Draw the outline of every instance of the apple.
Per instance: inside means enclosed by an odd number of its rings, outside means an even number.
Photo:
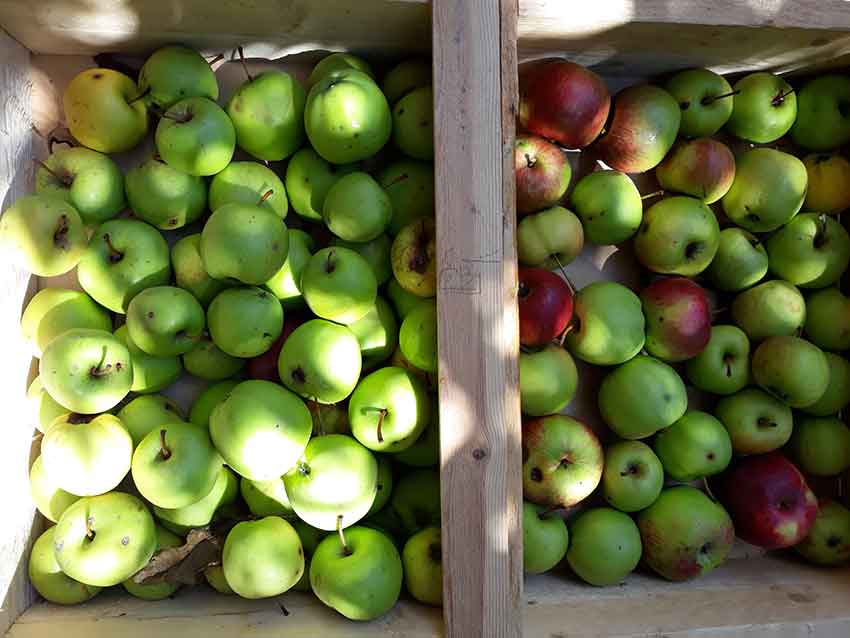
[[[283,311],[279,301],[272,293],[257,287],[246,286],[225,289],[212,300],[207,311],[207,325],[211,338],[217,347],[230,356],[246,358],[255,357],[267,351],[280,335],[283,323]]]
[[[91,599],[101,591],[101,587],[91,586],[69,577],[61,569],[55,557],[54,551],[56,527],[50,527],[40,535],[33,545],[30,555],[28,566],[28,573],[31,584],[44,599],[53,604],[70,605],[78,604]]]
[[[779,549],[795,545],[805,538],[811,529],[817,515],[817,500],[799,470],[778,451],[740,458],[711,483],[712,493],[716,495],[729,511],[735,526],[735,533],[746,542],[767,549]]]
[[[221,564],[216,564],[208,567],[203,571],[205,579],[212,589],[221,594],[230,595],[236,594],[227,582]]]
[[[521,127],[544,138],[551,139],[568,148],[582,148],[587,146],[599,136],[608,118],[611,101],[605,82],[599,75],[582,66],[563,59],[549,58],[520,66],[519,74],[519,110],[518,121]]]
[[[278,516],[289,519],[295,518],[295,514],[286,494],[282,477],[267,480],[253,481],[242,477],[239,484],[242,497],[252,514],[257,517]]]
[[[613,114],[603,133],[594,145],[595,154],[608,166],[626,173],[636,173],[648,171],[657,166],[668,153],[676,139],[681,119],[681,111],[675,99],[662,88],[646,84],[624,88],[613,98]]]
[[[50,342],[44,352],[40,364],[40,375],[45,388],[53,399],[70,411],[85,414],[94,414],[106,411],[118,404],[129,392],[132,382],[133,373],[128,349],[120,340],[104,330],[75,329],[67,331]]]
[[[440,531],[439,527],[430,527],[419,531],[408,539],[404,546],[402,553],[402,562],[404,570],[404,580],[406,588],[413,598],[419,602],[434,606],[442,606],[443,577],[441,541]]]
[[[295,466],[305,449],[312,431],[312,419],[304,403],[293,393],[274,383],[260,380],[249,380],[240,383],[231,389],[223,400],[213,409],[209,419],[209,430],[213,443],[227,464],[242,476],[251,480],[271,480],[279,477]]]
[[[644,289],[640,295],[646,323],[646,350],[652,355],[667,362],[675,362],[690,359],[700,354],[710,341],[712,314],[708,295],[703,288],[691,280],[683,277],[673,277],[656,280]]]
[[[118,412],[117,416],[123,426],[130,434],[134,449],[147,434],[154,430],[158,430],[162,426],[177,421],[183,421],[184,419],[180,409],[174,401],[167,397],[157,394],[150,394],[136,397],[123,406]]]
[[[838,476],[850,467],[850,429],[837,417],[801,416],[794,421],[794,428],[788,447],[789,453],[796,462],[799,468],[808,475],[821,476]]]
[[[97,228],[80,260],[77,271],[77,278],[82,288],[98,303],[119,314],[124,314],[131,299],[144,289],[153,286],[168,285],[171,273],[169,247],[160,232],[145,222],[129,219],[115,219],[106,222]]]
[[[407,314],[402,322],[399,332],[399,348],[406,359],[415,367],[428,373],[436,373],[438,368],[437,328],[438,320],[436,305],[432,303],[423,302]]]
[[[376,496],[368,513],[367,516],[374,514],[383,509],[389,502],[392,493],[393,485],[393,468],[388,456],[382,455],[376,458],[378,464],[377,487]]]
[[[771,148],[753,148],[737,156],[735,178],[731,187],[721,201],[723,210],[732,222],[752,232],[768,232],[778,229],[792,219],[802,207],[807,189],[807,175],[805,165],[794,156]]]
[[[567,327],[573,314],[573,294],[569,285],[559,276],[547,270],[539,268],[520,268],[518,274],[519,280],[518,297],[519,309],[520,341],[523,346],[544,346],[562,334]]]
[[[58,288],[44,288],[36,293],[28,303],[21,317],[21,335],[31,346],[38,357],[50,341],[70,329],[83,328],[111,331],[112,321],[110,314],[96,303],[86,294],[77,290]]]
[[[227,534],[222,553],[222,567],[226,581],[236,594],[244,598],[255,599],[276,596],[290,589],[301,578],[304,568],[304,554],[300,538],[291,524],[279,517],[270,516],[257,520],[240,522]]]
[[[559,201],[566,191],[569,184],[572,170],[566,156],[559,147],[536,135],[518,135],[514,144],[514,165],[516,184],[516,208],[518,215],[524,215],[552,207]]]
[[[268,161],[280,161],[291,155],[304,144],[304,112],[306,100],[306,92],[299,82],[288,73],[278,70],[271,70],[250,78],[236,90],[229,100],[226,110],[233,123],[238,147],[257,159]]]
[[[392,540],[396,547],[403,546],[404,541],[411,535],[404,528],[398,515],[392,506],[387,506],[379,511],[364,518],[360,523],[362,526],[371,528],[379,531],[385,534]]]
[[[212,212],[228,204],[239,204],[257,206],[284,219],[287,215],[289,203],[284,185],[276,173],[266,166],[257,162],[249,161],[233,161],[211,179],[209,193],[209,207]]]
[[[517,228],[517,247],[519,260],[522,265],[552,269],[568,264],[581,254],[584,242],[584,235],[581,222],[573,212],[559,206],[556,206],[528,216],[521,220]]]
[[[850,141],[850,85],[850,79],[841,74],[825,74],[807,81],[796,93],[797,103],[797,112],[791,132],[791,137],[796,144],[805,148],[816,151],[828,151],[844,145]]]
[[[55,196],[66,201],[74,207],[86,224],[96,225],[115,216],[125,207],[124,186],[124,178],[118,165],[106,155],[83,147],[61,148],[54,152],[44,161],[40,162],[35,177],[35,194]]]
[[[329,247],[317,251],[309,260],[303,270],[301,283],[303,296],[311,311],[319,317],[344,324],[352,323],[362,318],[374,304],[377,293],[377,282],[368,262],[355,251],[341,247]]]
[[[709,137],[702,137],[677,144],[656,168],[656,176],[660,185],[664,190],[686,194],[702,200],[707,204],[714,203],[724,196],[733,183],[735,172],[735,157],[726,145]]]
[[[829,366],[823,351],[804,339],[791,336],[776,336],[765,339],[756,349],[752,358],[752,372],[754,381],[763,389],[772,394],[793,408],[804,408],[816,402],[826,391],[829,381]]]
[[[285,308],[296,307],[304,304],[301,289],[301,276],[314,248],[314,241],[306,232],[296,229],[288,229],[287,233],[288,239],[288,250],[286,260],[278,271],[268,280],[264,284],[280,301]]]
[[[357,337],[361,351],[363,370],[374,368],[389,358],[398,345],[398,327],[396,319],[391,307],[382,297],[378,296],[375,301],[375,305],[364,317],[348,326],[349,330]]]
[[[779,449],[787,443],[792,433],[792,413],[790,408],[778,399],[755,387],[749,387],[720,400],[715,407],[715,415],[722,423],[729,433],[733,452],[740,455],[753,454],[764,454]]]
[[[62,513],[80,497],[63,490],[45,471],[41,454],[34,461],[29,473],[30,494],[34,503],[39,511],[45,518],[54,523],[58,521]]]
[[[603,451],[597,436],[586,424],[564,415],[552,415],[525,422],[522,427],[524,497],[529,501],[554,508],[566,508],[581,502],[597,487],[601,479],[603,467]]]
[[[699,274],[708,267],[718,250],[720,229],[715,214],[699,199],[683,196],[676,196],[663,199],[650,207],[645,213],[639,230],[634,241],[634,248],[638,261],[648,269],[661,274],[676,274],[690,277]]]
[[[121,584],[129,594],[143,600],[151,601],[162,600],[170,597],[179,589],[180,585],[166,581],[146,584],[137,584],[131,576]],[[156,529],[157,546],[156,553],[169,548],[181,547],[184,543],[184,539],[157,524]]]
[[[643,206],[640,194],[633,181],[622,172],[610,170],[599,170],[582,177],[575,186],[571,195],[571,205],[583,224],[585,239],[592,243],[602,245],[620,244],[634,235],[640,227],[643,215]]]
[[[793,218],[790,222],[771,236],[766,243],[770,269],[773,274],[793,284],[808,288],[821,288],[835,284],[850,264],[850,235],[839,222],[832,217],[822,213],[802,213]]]
[[[645,341],[645,322],[640,299],[630,290],[617,282],[597,281],[586,286],[577,293],[574,302],[574,327],[567,334],[566,341],[572,354],[579,359],[598,365],[615,365],[629,360],[643,348]]]
[[[838,503],[829,499],[820,498],[818,504],[818,512],[813,525],[808,535],[793,548],[808,561],[817,565],[837,565],[845,563],[850,559],[850,510]]]
[[[808,297],[805,304],[805,320],[804,327],[806,335],[812,343],[824,349],[840,351],[850,349],[850,299],[841,293],[840,289],[833,287],[823,289],[812,292]]]
[[[732,113],[734,92],[725,78],[708,69],[698,68],[678,72],[668,80],[664,87],[678,103],[681,113],[680,135],[689,138],[696,138],[714,135],[725,125]]]
[[[825,392],[815,403],[802,409],[801,411],[816,416],[828,416],[842,411],[850,402],[850,363],[845,358],[830,352],[825,352],[829,367],[829,383]]]
[[[197,345],[205,326],[204,310],[194,296],[183,289],[171,286],[155,286],[144,290],[135,296],[128,305],[126,323],[129,336],[134,343],[147,354],[157,357],[171,357],[187,353]]]
[[[720,233],[717,253],[706,271],[706,275],[716,289],[721,291],[736,292],[750,287],[762,280],[768,271],[768,257],[767,252],[761,240],[754,235],[743,229],[735,227],[724,228]]]
[[[748,384],[750,375],[749,367],[750,345],[748,337],[740,328],[730,325],[716,325],[711,328],[709,341],[704,350],[686,363],[686,376],[694,386],[703,391],[721,395],[729,395],[740,391]]]
[[[368,62],[359,57],[349,53],[336,52],[328,55],[318,62],[311,72],[307,81],[308,88],[316,84],[329,74],[336,71],[351,69],[360,71],[371,77],[375,76]]]
[[[773,336],[789,336],[799,334],[806,319],[806,303],[801,293],[794,285],[782,280],[771,280],[748,289],[738,294],[734,299],[731,306],[731,313],[733,320],[754,342]]]
[[[195,400],[190,410],[189,417],[190,422],[204,429],[208,429],[210,415],[217,405],[225,400],[229,394],[240,382],[236,380],[226,380],[209,386]]]
[[[598,507],[581,512],[570,524],[570,546],[566,555],[567,561],[574,573],[587,583],[600,587],[619,583],[636,568],[641,558],[642,548],[641,536],[637,526],[630,516],[622,512],[606,507]]]
[[[412,222],[400,230],[393,241],[391,252],[391,260],[393,273],[400,286],[409,292],[421,297],[432,297],[436,295],[437,284],[436,267],[436,232],[434,220],[426,216]]]
[[[214,175],[222,170],[230,163],[235,147],[235,130],[230,118],[215,102],[205,97],[189,97],[176,102],[163,113],[156,130],[155,137],[156,148],[163,161],[174,168],[191,175],[202,176]]]
[[[378,173],[377,180],[390,198],[393,210],[387,233],[394,238],[405,226],[422,217],[433,217],[435,205],[434,188],[434,172],[433,163],[403,159],[389,164]]]
[[[376,180],[366,173],[357,171],[343,176],[336,181],[326,193],[323,209],[323,217],[329,229],[338,237],[346,241],[357,242],[371,241],[383,233],[389,223],[393,213],[391,200]]]
[[[522,413],[529,416],[542,416],[561,412],[572,400],[575,395],[578,383],[578,373],[574,360],[564,348],[554,344],[550,344],[538,352],[521,352],[519,360],[520,398]]]
[[[641,439],[670,426],[685,414],[688,401],[684,384],[674,368],[651,356],[638,355],[607,374],[600,385],[598,395],[598,405],[602,418],[615,433],[624,439]]]
[[[687,486],[678,486],[665,489],[654,503],[638,515],[637,522],[643,546],[643,561],[654,571],[670,581],[685,581],[707,573],[726,561],[733,545],[736,531],[729,515],[723,507],[695,488]]]
[[[434,102],[432,86],[428,85],[414,89],[400,98],[393,108],[392,112],[393,128],[393,137],[396,147],[406,155],[412,158],[422,160],[432,160],[434,156],[434,135],[433,124]]]
[[[654,441],[654,449],[667,475],[678,482],[689,482],[719,473],[726,469],[732,458],[732,446],[729,434],[721,422],[710,414],[694,410],[688,412],[669,427],[659,432]]]
[[[392,609],[399,597],[403,578],[403,564],[398,552],[390,539],[382,532],[358,525],[338,535],[329,535],[319,543],[311,559],[310,582],[313,591],[323,603],[351,620],[374,620]]]
[[[301,457],[283,477],[286,492],[297,515],[309,525],[327,531],[331,531],[350,526],[365,516],[370,509],[377,493],[377,463],[373,454],[352,437],[339,434],[331,434],[310,439]]]
[[[221,351],[208,336],[202,335],[198,339],[191,350],[182,355],[183,366],[188,373],[196,377],[212,381],[219,381],[232,377],[242,370],[246,363],[246,359],[234,357]]]
[[[733,85],[734,94],[732,114],[726,125],[726,129],[735,136],[748,141],[762,144],[772,142],[782,137],[791,129],[797,115],[797,97],[793,89],[783,78],[768,72],[756,72],[743,77]]]
[[[125,178],[125,187],[129,206],[137,217],[159,228],[169,230],[182,227],[199,219],[206,208],[207,202],[207,186],[201,177],[186,174],[166,164],[160,157],[156,155],[141,164],[129,170]]]
[[[402,474],[395,486],[391,498],[391,507],[399,520],[403,533],[408,537],[421,529],[431,526],[439,526],[441,518],[441,504],[440,475],[437,469],[419,469]]]
[[[850,161],[836,153],[819,153],[808,155],[802,159],[807,171],[808,187],[804,203],[805,210],[814,211],[829,214],[836,214],[850,207]]]
[[[386,288],[386,293],[392,302],[397,316],[399,320],[403,320],[405,316],[417,306],[424,301],[422,298],[402,288],[395,278],[391,278],[387,283]]]
[[[140,349],[132,340],[129,335],[127,325],[125,323],[113,333],[126,345],[129,352],[133,373],[133,378],[130,390],[140,394],[146,394],[160,391],[175,382],[180,376],[183,370],[181,360],[178,356],[164,357],[157,357],[149,355]]]
[[[78,212],[68,203],[57,197],[38,195],[31,195],[20,198],[0,216],[0,248],[10,256],[11,260],[38,276],[47,277],[60,275],[73,269],[79,262],[86,249],[87,238],[83,222]]]
[[[523,502],[523,517],[522,521],[523,537],[523,571],[528,574],[537,574],[544,573],[552,569],[561,562],[566,554],[569,542],[569,532],[563,519],[556,514],[549,515],[547,507],[528,502]]]
[[[111,492],[101,495],[82,498],[65,510],[54,529],[54,554],[59,567],[68,577],[91,586],[108,587],[121,583],[147,565],[156,550],[157,543],[155,523],[151,515],[143,503],[133,495],[120,492]]]
[[[63,108],[67,125],[72,135],[83,145],[103,153],[120,153],[134,148],[146,135],[148,126],[148,117],[145,104],[134,81],[118,71],[102,68],[90,68],[82,71],[70,81],[63,95]]]
[[[214,297],[228,286],[227,282],[216,280],[209,276],[204,267],[200,253],[201,233],[184,236],[171,247],[171,261],[173,266],[176,285],[193,294],[203,307],[207,307]]]
[[[414,58],[405,60],[397,64],[386,73],[381,84],[381,88],[390,104],[394,104],[402,97],[413,89],[430,85],[432,81],[432,69],[430,60]]]
[[[664,476],[662,464],[651,448],[642,441],[620,441],[605,448],[604,467],[601,483],[602,496],[610,505],[623,512],[635,512],[647,508],[658,498],[664,483]]]
[[[163,47],[154,52],[146,61],[139,72],[139,92],[145,96],[145,101],[157,110],[167,109],[180,100],[187,97],[205,97],[214,101],[219,98],[219,90],[215,75],[207,61],[196,51],[188,47],[171,45]]]
[[[285,176],[285,188],[292,206],[296,213],[307,220],[322,221],[322,212],[326,195],[331,186],[341,177],[358,169],[356,164],[337,165],[326,161],[311,148],[303,148],[294,154],[288,163]]]
[[[56,418],[68,413],[68,409],[62,406],[53,399],[45,389],[40,376],[36,376],[28,387],[27,394],[27,400],[32,410],[32,416],[35,422],[36,429],[41,432],[45,432]]]

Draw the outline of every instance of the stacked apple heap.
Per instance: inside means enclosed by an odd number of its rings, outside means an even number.
[[[432,373],[437,372],[431,71],[428,62],[406,61],[390,70],[379,87],[367,62],[350,55],[332,54],[314,67],[305,87],[280,69],[249,77],[220,108],[217,79],[206,60],[193,50],[167,46],[148,58],[136,81],[112,69],[87,69],[72,80],[64,95],[65,117],[78,146],[57,150],[38,169],[36,194],[19,199],[0,217],[0,242],[30,271],[45,278],[75,270],[81,290],[48,287],[36,294],[25,309],[21,328],[40,358],[39,373],[29,390],[43,437],[31,474],[32,499],[54,525],[36,541],[28,568],[33,585],[47,600],[64,604],[81,603],[107,587],[121,585],[134,596],[154,600],[172,595],[182,583],[207,582],[219,591],[249,598],[274,597],[292,588],[314,592],[321,601],[352,620],[372,619],[392,609],[404,585],[415,600],[441,605],[440,520],[437,411]],[[150,116],[156,117],[155,154],[124,175],[108,154],[129,151],[145,139]],[[185,415],[165,394],[184,372],[211,383]],[[297,217],[289,230],[284,222],[290,204]]]
[[[840,415],[850,400],[850,300],[836,287],[850,260],[850,238],[836,216],[850,206],[850,163],[836,150],[850,142],[850,76],[828,74],[791,87],[783,78],[761,71],[734,83],[704,68],[677,73],[661,86],[630,86],[611,98],[602,79],[589,70],[564,60],[548,59],[520,68],[519,134],[515,148],[518,223],[521,406],[523,411],[524,561],[526,573],[545,572],[566,561],[577,576],[594,585],[615,585],[642,562],[666,579],[685,581],[715,568],[727,558],[735,536],[767,549],[793,548],[812,563],[831,565],[850,560],[850,510],[835,500],[835,484],[819,477],[838,477],[850,467],[850,431]],[[595,281],[575,292],[563,268],[582,253],[585,240],[594,245],[616,245],[643,265],[646,285],[639,294],[614,281]],[[576,361],[602,368],[599,375],[581,373],[581,384],[602,379],[594,390],[605,435],[561,412],[573,401],[579,381]],[[562,149],[582,149],[582,159],[603,160],[568,191],[573,171]],[[653,172],[636,179],[649,193],[642,196],[629,174]],[[690,408],[687,383],[691,386],[701,409]],[[576,271],[585,279],[594,267],[588,262]],[[687,484],[696,480],[708,486],[709,494]]]

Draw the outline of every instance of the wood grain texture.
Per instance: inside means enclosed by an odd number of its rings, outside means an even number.
[[[512,638],[520,635],[521,547],[520,419],[518,397],[518,334],[512,152],[516,86],[514,39],[515,2],[436,0],[433,7],[433,33],[435,100],[435,147],[440,149],[435,166],[438,258],[439,372],[443,543],[444,577],[444,610],[449,638]]]

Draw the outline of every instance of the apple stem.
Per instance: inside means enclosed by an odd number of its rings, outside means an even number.
[[[388,410],[385,408],[373,407],[368,407],[363,410],[373,411],[377,411],[379,413],[377,427],[377,440],[380,444],[384,442],[382,431],[382,427],[384,419],[388,413]]]
[[[576,289],[566,272],[565,268],[558,256],[556,252],[551,255],[556,262],[561,273],[569,288],[571,293],[575,294]]]
[[[163,460],[168,460],[172,456],[172,452],[168,447],[166,443],[166,429],[161,429],[159,435],[160,433],[160,455]]]
[[[785,92],[781,92],[774,97],[771,102],[772,106],[777,107],[781,106],[784,102],[785,98],[792,94],[795,89],[791,88]]]
[[[53,235],[53,241],[56,246],[62,249],[68,249],[67,235],[69,231],[68,217],[63,213],[59,218],[56,228]]]
[[[109,262],[115,264],[123,259],[124,254],[120,251],[112,244],[110,234],[106,232],[103,236],[104,241],[108,247],[110,252],[108,256]]]
[[[568,324],[563,331],[560,336],[558,340],[559,346],[563,348],[566,337],[574,328],[574,324]]]
[[[96,377],[101,377],[109,374],[112,368],[112,364],[107,364],[103,367],[100,367],[100,365],[91,367],[90,370],[90,375]]]
[[[641,196],[641,201],[648,199],[659,196],[663,196],[666,192],[662,189],[661,189],[645,195]]]
[[[333,272],[334,268],[333,262],[332,262],[334,254],[334,250],[329,250],[327,254],[326,267],[325,269],[327,273]]]
[[[218,53],[217,55],[212,58],[212,59],[207,61],[210,66],[212,66],[226,57],[223,53]]]
[[[149,87],[145,89],[145,90],[128,102],[128,104],[132,104],[145,97],[150,94],[151,89],[150,85]]]
[[[160,153],[156,152],[152,155],[152,159],[157,162],[164,163],[164,161],[161,156]]]
[[[815,248],[821,248],[825,242],[825,238],[827,231],[827,218],[826,214],[822,213],[817,216],[818,227],[813,240],[813,244]]]
[[[346,542],[346,541],[342,525],[343,515],[337,515],[337,530],[344,554],[348,556],[352,555],[352,551]]]
[[[410,178],[408,173],[403,173],[396,177],[388,183],[382,187],[387,188],[396,184],[404,181]]]
[[[274,194],[274,190],[273,189],[269,189],[260,197],[259,204],[262,204]]]
[[[242,46],[238,46],[237,49],[241,64],[249,82],[253,80],[252,76],[248,69],[246,61],[244,55],[244,51]]]
[[[74,148],[75,144],[70,140],[62,139],[52,134],[48,138],[47,143],[48,153],[52,155],[54,151],[53,149],[55,144],[65,144],[70,148]]]
[[[707,96],[701,99],[700,103],[704,106],[707,106],[717,100],[725,98],[734,96],[740,94],[741,90],[735,90],[730,92],[723,94],[712,96]]]
[[[73,179],[68,176],[61,176],[47,165],[44,161],[38,160],[32,160],[37,164],[46,171],[58,181],[65,185],[65,186],[69,186],[73,183]]]
[[[91,541],[95,536],[95,531],[91,526],[92,522],[92,518],[90,516],[86,516],[85,523],[86,537]]]

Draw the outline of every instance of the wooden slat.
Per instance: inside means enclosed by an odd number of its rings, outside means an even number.
[[[490,0],[435,0],[433,7],[433,35],[436,126],[436,191],[439,288],[438,299],[440,357],[439,362],[444,590],[444,610],[449,638],[514,638],[520,635],[521,543],[520,419],[518,397],[518,343],[512,146],[516,93],[516,70],[514,40],[515,2],[507,1],[501,3]]]

